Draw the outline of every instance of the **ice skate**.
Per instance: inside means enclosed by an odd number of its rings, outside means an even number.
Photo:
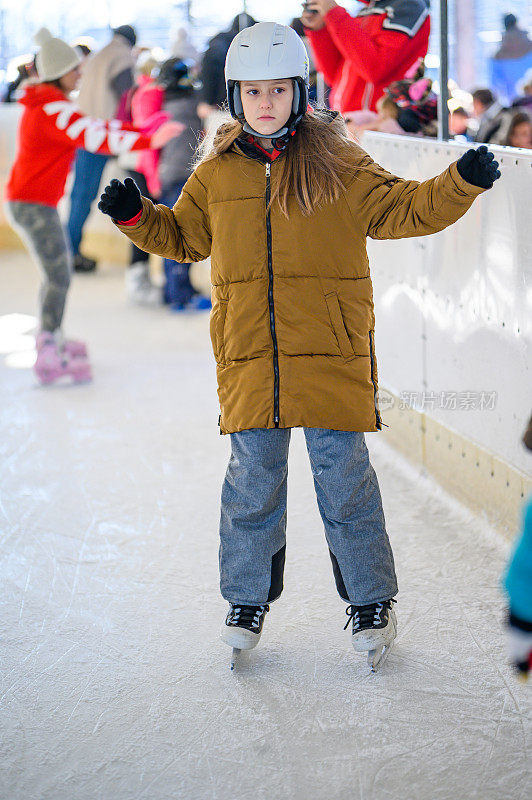
[[[82,273],[86,273],[96,271],[97,263],[95,260],[78,253],[74,255],[73,268],[75,272]]]
[[[56,331],[54,334],[60,350],[70,357],[78,357],[88,359],[88,354],[86,343],[78,340],[65,339],[60,331]]]
[[[212,306],[210,299],[202,295],[194,294],[186,303],[175,302],[170,305],[171,310],[177,313],[211,310]]]
[[[148,262],[136,262],[127,269],[126,276],[126,294],[129,301],[138,305],[156,305],[160,303],[161,299],[161,291],[151,281]]]
[[[233,671],[241,650],[249,650],[254,648],[260,640],[265,613],[269,611],[269,605],[251,606],[233,604],[232,603],[219,637],[233,649],[230,666]]]
[[[63,377],[70,377],[75,382],[86,382],[92,380],[92,375],[90,365],[86,357],[70,355],[59,343],[53,333],[44,331],[38,335],[36,344],[37,354],[34,370],[40,383],[44,385],[50,384]]]
[[[349,618],[344,628],[344,631],[352,620],[352,644],[356,652],[368,652],[368,665],[374,673],[384,662],[390,650],[396,636],[397,628],[396,618],[392,604],[396,602],[393,598],[387,601],[361,606],[349,605],[345,611]]]

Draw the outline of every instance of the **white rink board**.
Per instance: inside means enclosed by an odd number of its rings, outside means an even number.
[[[532,409],[532,157],[523,150],[491,146],[501,164],[502,176],[493,189],[483,194],[461,220],[441,233],[426,237],[385,242],[368,241],[376,315],[376,346],[381,386],[400,396],[402,392],[414,393],[414,407],[525,473],[530,473],[530,458],[520,441]],[[385,168],[402,177],[424,180],[437,174],[468,149],[468,145],[373,133],[364,135],[363,147]],[[452,401],[451,392],[471,392],[472,402],[479,406],[481,392],[498,392],[494,409],[465,408],[467,398],[458,394],[456,410],[443,407]]]

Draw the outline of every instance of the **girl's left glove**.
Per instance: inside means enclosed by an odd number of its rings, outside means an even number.
[[[494,158],[494,154],[490,152],[486,146],[482,145],[477,149],[471,149],[461,156],[457,163],[457,168],[460,175],[465,181],[473,185],[487,189],[492,187],[495,180],[501,177],[501,173],[498,168],[499,164]]]

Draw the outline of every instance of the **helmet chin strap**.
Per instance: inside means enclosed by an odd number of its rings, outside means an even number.
[[[263,138],[273,139],[278,138],[284,136],[288,133],[288,129],[286,126],[273,133],[269,134],[260,133],[252,128],[246,121],[243,125],[243,130],[248,133],[256,137]]]

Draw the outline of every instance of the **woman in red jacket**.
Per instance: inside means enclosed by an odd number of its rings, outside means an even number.
[[[317,65],[331,89],[330,107],[343,113],[364,109],[376,110],[376,104],[387,86],[394,81],[404,78],[407,71],[418,59],[427,53],[430,29],[429,0],[362,0],[368,7],[361,10],[357,16],[353,17],[333,0],[310,0],[304,6],[304,12],[301,18],[307,30]]]
[[[6,208],[9,219],[28,247],[40,267],[43,277],[40,298],[40,323],[37,340],[36,374],[41,383],[50,383],[65,375],[79,381],[90,380],[91,374],[85,343],[63,340],[61,326],[72,269],[72,257],[67,239],[57,211],[57,205],[63,194],[68,173],[78,147],[94,152],[117,155],[127,151],[162,147],[184,128],[177,123],[164,123],[153,136],[145,136],[137,129],[114,120],[105,122],[82,115],[68,97],[78,83],[80,59],[76,51],[60,39],[53,38],[47,29],[42,29],[35,38],[41,48],[35,60],[40,83],[28,86],[20,100],[24,108],[18,132],[17,153],[6,187]]]

